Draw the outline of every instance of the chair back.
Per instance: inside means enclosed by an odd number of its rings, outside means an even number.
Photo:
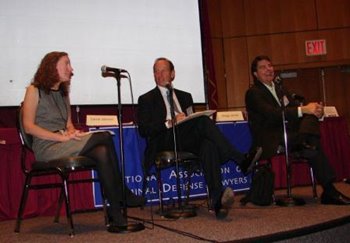
[[[23,124],[23,109],[22,105],[21,105],[18,111],[17,116],[17,128],[21,139],[22,145],[23,145],[29,149],[32,150],[32,146],[33,140],[32,136],[26,133]]]

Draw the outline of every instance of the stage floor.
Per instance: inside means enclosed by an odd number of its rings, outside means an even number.
[[[241,206],[238,200],[244,195],[236,195],[234,204],[227,219],[222,221],[216,220],[214,214],[208,211],[206,201],[198,200],[190,202],[199,207],[197,211],[198,215],[192,218],[173,220],[165,219],[154,213],[154,224],[152,228],[150,206],[142,210],[136,208],[128,209],[128,215],[145,221],[146,229],[137,233],[119,234],[108,233],[105,229],[102,211],[73,215],[77,235],[70,239],[68,235],[68,225],[63,217],[61,223],[57,224],[53,223],[53,217],[37,217],[23,220],[20,234],[14,233],[15,220],[0,221],[0,228],[1,242],[61,242],[69,240],[71,242],[150,242],[154,243],[161,242],[232,242],[236,241],[243,242],[261,241],[268,242],[288,239],[340,227],[349,227],[350,221],[350,206],[343,206],[323,205],[313,199],[311,187],[292,188],[292,194],[303,198],[307,201],[305,206],[285,207],[274,206],[262,207],[251,205]],[[345,234],[338,234],[332,238],[332,242],[350,242],[350,233]],[[350,185],[340,182],[335,185],[339,190],[350,196]],[[275,195],[284,195],[287,190],[278,190]],[[317,188],[320,197],[321,188]],[[157,207],[153,207],[153,211],[157,211]]]

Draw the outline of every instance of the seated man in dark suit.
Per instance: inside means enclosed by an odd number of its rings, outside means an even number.
[[[315,102],[313,102],[303,105],[284,88],[280,81],[276,80],[273,66],[270,60],[267,56],[257,56],[253,61],[251,65],[251,73],[254,79],[254,85],[246,92],[246,108],[248,112],[249,122],[253,137],[253,147],[258,146],[263,148],[262,158],[265,159],[269,158],[276,154],[279,146],[284,144],[283,140],[284,132],[282,118],[282,108],[284,105],[285,116],[287,123],[288,144],[291,151],[308,160],[314,171],[317,181],[323,188],[323,192],[321,198],[321,203],[326,204],[335,204],[346,205],[350,204],[350,199],[338,191],[333,185],[335,174],[329,163],[327,158],[322,149],[320,143],[319,118],[323,117],[323,105]]]
[[[221,177],[221,164],[232,159],[241,166],[242,171],[246,171],[249,166],[256,161],[261,153],[261,149],[256,153],[249,156],[243,154],[234,148],[216,126],[214,122],[207,116],[201,116],[177,125],[177,132],[178,150],[192,152],[200,157],[206,181],[209,189],[209,193],[217,218],[221,219],[226,217],[228,213],[228,209],[233,203],[233,190],[227,187],[223,192],[223,187]],[[172,89],[172,83],[175,77],[175,72],[173,63],[169,60],[165,58],[157,58],[153,67],[154,78],[157,85],[154,89],[139,97],[138,104],[138,125],[141,136],[146,137],[148,142],[145,154],[145,167],[148,168],[154,163],[157,152],[174,149],[174,145],[172,129],[172,122],[167,94],[168,89]],[[175,118],[177,122],[183,120],[188,114],[192,113],[193,100],[191,94],[177,89],[173,89],[173,96],[175,112]]]

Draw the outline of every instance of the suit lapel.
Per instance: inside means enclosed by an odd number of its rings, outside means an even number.
[[[165,120],[166,118],[166,106],[164,102],[163,97],[158,87],[157,86],[154,90],[154,98],[155,96],[154,104],[155,110],[161,114],[161,116],[158,116]]]
[[[276,99],[264,84],[262,84],[259,80],[258,82],[258,87],[264,92],[266,96],[268,96],[271,102],[269,103],[273,103],[276,106],[280,107],[280,105],[277,101]],[[278,95],[282,95],[277,92],[276,88],[275,86],[276,93],[280,101],[281,99],[282,98]]]

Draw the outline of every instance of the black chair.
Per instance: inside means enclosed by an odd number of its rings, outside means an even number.
[[[306,166],[308,166],[312,189],[313,198],[316,199],[318,198],[317,189],[317,183],[315,178],[313,169],[310,165],[307,159],[303,158],[295,157],[294,158],[292,154],[290,158],[291,164],[291,165],[302,164]]]
[[[309,170],[310,177],[312,189],[312,194],[314,199],[316,199],[318,198],[317,191],[317,182],[316,182],[314,174],[313,169],[306,158],[300,156],[299,153],[295,152],[291,152],[289,153],[288,154],[289,162],[291,166],[298,164],[302,164],[308,166]],[[286,158],[285,157],[286,155],[284,147],[280,146],[277,151],[276,155],[274,156],[283,156],[285,161]],[[273,158],[268,159],[268,163],[272,164],[271,163],[272,159]]]
[[[299,151],[292,151],[288,153],[289,159],[291,165],[302,164],[303,164],[309,167],[309,172],[312,188],[313,198],[316,199],[318,198],[317,191],[317,183],[315,179],[313,168],[310,165],[307,159],[301,155]],[[283,155],[285,158],[286,154],[285,149],[283,146],[279,146],[279,147],[277,150],[277,155]]]
[[[71,178],[73,173],[78,173],[84,171],[96,170],[96,162],[89,158],[84,156],[73,156],[47,161],[32,161],[30,166],[26,164],[27,153],[32,152],[32,136],[25,133],[22,121],[22,108],[20,108],[18,112],[17,126],[22,143],[21,162],[22,170],[25,176],[25,182],[19,207],[16,221],[15,232],[20,232],[21,223],[29,191],[33,189],[60,189],[60,194],[54,222],[58,222],[62,205],[64,200],[67,220],[69,224],[70,230],[69,235],[74,236],[74,226],[72,216],[72,214],[77,213],[91,211],[96,209],[81,209],[72,211],[70,201],[69,187],[76,183],[98,182],[98,179],[94,178],[80,179],[75,179]],[[60,181],[56,183],[33,183],[32,180],[35,177],[47,176],[49,175],[58,175]],[[106,202],[101,185],[101,189],[103,201],[103,207],[105,218],[106,225],[108,221],[107,213]]]
[[[147,175],[151,174],[155,174],[157,181],[158,189],[159,209],[159,213],[161,216],[165,216],[164,205],[163,185],[162,178],[162,171],[167,168],[176,166],[176,160],[174,151],[164,151],[157,153],[155,161],[155,173],[149,173],[147,170],[146,173]],[[190,188],[188,185],[192,184],[191,183],[191,175],[196,172],[202,170],[198,156],[197,156],[192,153],[183,151],[179,151],[177,154],[178,158],[178,164],[181,170],[187,171],[188,177],[186,182],[187,186],[186,186],[187,190],[186,191],[185,200],[183,203],[184,207],[189,205]],[[144,187],[144,193],[146,190],[146,180],[145,180]],[[207,193],[208,199],[210,194]]]
[[[163,193],[163,187],[162,178],[161,174],[162,170],[176,165],[176,160],[174,151],[162,151],[157,154],[155,163],[156,169],[157,180],[159,193],[159,212],[162,216],[164,212]],[[187,188],[186,193],[186,197],[184,205],[188,205],[189,201],[190,189],[189,185],[191,184],[191,176],[194,172],[202,170],[201,168],[198,157],[192,153],[188,152],[180,151],[178,154],[178,165],[184,170],[188,172]]]

